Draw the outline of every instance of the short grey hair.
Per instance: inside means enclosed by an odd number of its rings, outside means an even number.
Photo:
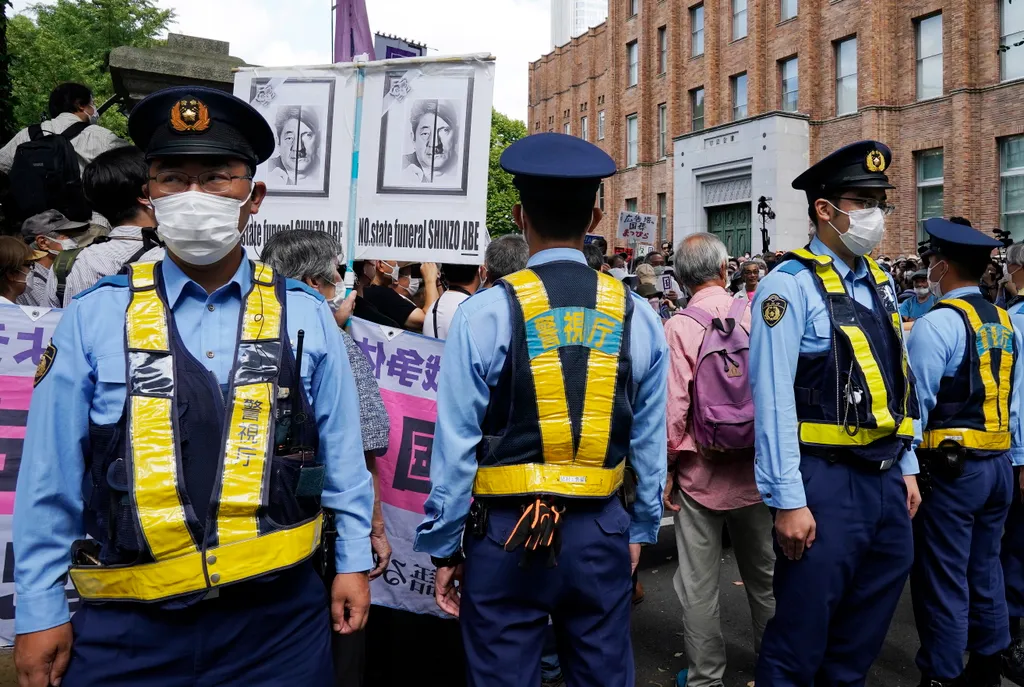
[[[508,275],[526,268],[529,257],[528,245],[523,236],[516,234],[502,235],[490,242],[485,252],[485,266],[487,270],[488,282],[492,284]]]
[[[1009,265],[1024,265],[1024,243],[1014,243],[1006,249],[1006,263]]]
[[[723,242],[714,235],[706,232],[690,235],[683,240],[676,251],[674,269],[677,281],[691,290],[710,281],[721,278],[722,267],[729,261],[728,252]]]
[[[333,283],[337,262],[341,258],[342,250],[338,241],[325,231],[300,229],[281,231],[273,235],[264,246],[261,252],[261,260],[267,264],[277,273],[285,277],[300,280],[307,278],[316,278]]]

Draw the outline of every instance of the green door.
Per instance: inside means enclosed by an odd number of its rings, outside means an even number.
[[[730,256],[741,256],[745,253],[752,250],[751,239],[751,203],[746,203],[713,207],[707,209],[709,232],[717,236],[726,246]]]

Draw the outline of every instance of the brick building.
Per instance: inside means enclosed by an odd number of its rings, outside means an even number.
[[[664,238],[674,240],[694,231],[711,230],[724,236],[733,251],[761,250],[757,197],[767,195],[778,218],[769,224],[773,250],[791,248],[807,241],[806,199],[789,184],[810,163],[854,139],[876,138],[893,147],[894,161],[887,173],[897,189],[889,195],[897,210],[887,220],[888,233],[881,249],[892,254],[914,252],[923,217],[963,215],[985,230],[999,225],[1024,240],[1024,45],[1000,53],[999,46],[1024,40],[1024,0],[724,0],[610,0],[608,20],[530,65],[528,130],[567,132],[594,141],[613,156],[622,172],[605,182],[600,199],[608,216],[630,208],[658,216]],[[615,223],[611,218],[600,227],[611,238]]]

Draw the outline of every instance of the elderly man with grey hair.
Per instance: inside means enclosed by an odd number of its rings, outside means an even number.
[[[673,582],[684,612],[685,648],[689,661],[688,687],[722,687],[727,658],[719,619],[719,589],[723,525],[727,524],[752,614],[755,651],[759,651],[763,631],[775,608],[772,583],[775,558],[772,546],[772,518],[754,483],[753,449],[728,456],[695,441],[692,418],[695,373],[706,330],[702,323],[686,315],[686,311],[701,310],[722,322],[743,308],[732,337],[740,336],[745,342],[750,326],[750,303],[738,303],[726,290],[728,255],[725,245],[711,233],[697,233],[682,240],[673,263],[678,281],[692,294],[687,310],[666,322],[665,332],[670,354],[667,415],[669,478],[666,483],[664,506],[673,513],[679,563]],[[746,375],[746,359],[738,359],[738,374]]]
[[[333,311],[340,328],[346,323],[352,312],[355,293],[345,299],[339,267],[342,250],[340,244],[329,233],[313,230],[290,230],[276,233],[263,247],[260,258],[278,273],[286,277],[301,281],[324,296]],[[360,421],[365,462],[373,477],[375,497],[370,539],[377,565],[369,576],[371,580],[382,574],[390,562],[391,548],[386,536],[380,500],[380,490],[376,456],[388,450],[390,423],[370,362],[348,334],[342,329],[342,337],[356,384],[360,402]],[[355,687],[362,684],[365,632],[349,635],[331,634],[337,685]]]
[[[491,287],[499,280],[508,275],[526,268],[529,257],[529,251],[527,243],[521,234],[510,234],[501,236],[491,241],[485,252],[486,286]]]

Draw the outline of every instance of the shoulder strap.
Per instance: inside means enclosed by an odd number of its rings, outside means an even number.
[[[135,253],[126,260],[126,264],[138,261],[145,253],[154,248],[162,245],[156,235],[154,230],[142,229],[142,247],[138,249]]]
[[[438,309],[441,298],[444,294],[442,296],[437,298],[437,299],[433,305],[432,310],[433,318],[434,318],[433,322],[434,338],[439,338],[439,333],[437,320],[438,318]]]
[[[28,126],[29,139],[34,141],[43,136],[44,133],[39,123]]]
[[[738,325],[742,318],[743,312],[747,305],[749,299],[743,298],[745,299],[735,299],[728,312],[727,318],[733,318]]]
[[[72,125],[63,131],[61,135],[70,141],[76,137],[86,128],[91,124],[86,121],[84,122],[79,122]]]
[[[679,312],[679,315],[686,316],[699,324],[706,330],[710,329],[714,319],[711,314],[704,310],[692,305],[690,305]]]
[[[58,302],[63,306],[67,279],[79,254],[85,248],[75,248],[77,249],[65,250],[60,252],[55,259],[52,268],[57,281],[56,293]]]

